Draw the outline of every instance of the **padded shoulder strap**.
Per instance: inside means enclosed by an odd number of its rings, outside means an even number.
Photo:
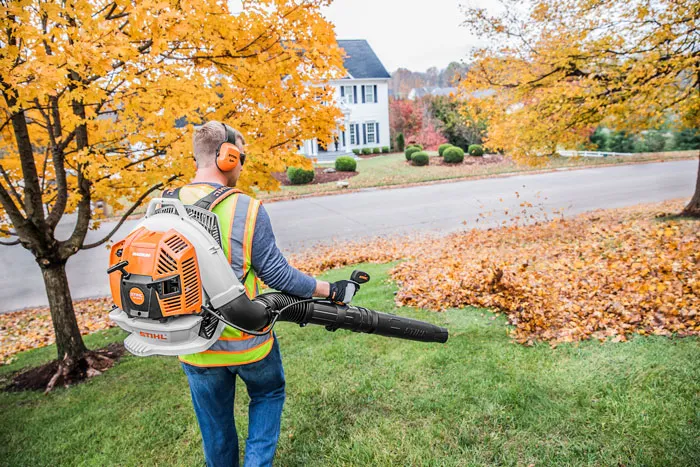
[[[213,210],[215,206],[231,195],[238,193],[242,193],[241,191],[233,188],[223,186],[216,189],[204,197],[197,201],[194,205],[201,208],[209,210]]]
[[[243,193],[240,190],[223,186],[218,188],[217,188],[207,195],[196,202],[194,205],[207,210],[213,210],[216,205],[223,201],[231,195],[238,193]],[[170,198],[179,199],[179,194],[182,187],[178,188],[163,190],[162,197],[165,198]]]

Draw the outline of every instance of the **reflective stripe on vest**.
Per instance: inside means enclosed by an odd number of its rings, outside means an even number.
[[[242,194],[237,193],[229,196],[215,206],[213,211],[219,219],[223,249],[235,274],[244,284],[247,295],[251,298],[255,297],[259,291],[260,282],[252,268],[252,243],[260,202]],[[182,355],[178,358],[183,362],[197,366],[225,366],[246,364],[261,360],[271,351],[274,335],[255,336],[244,333],[226,325],[220,337],[209,350],[195,354]],[[211,185],[187,185],[181,188],[179,196],[183,204],[193,204],[215,189]]]

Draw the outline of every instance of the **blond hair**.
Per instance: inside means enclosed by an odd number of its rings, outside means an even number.
[[[226,132],[222,123],[217,121],[212,120],[204,124],[195,131],[193,141],[193,149],[194,155],[198,168],[207,168],[215,165],[216,152],[220,146],[226,139]],[[237,144],[244,144],[245,141],[243,135],[237,130],[232,128],[235,139]]]

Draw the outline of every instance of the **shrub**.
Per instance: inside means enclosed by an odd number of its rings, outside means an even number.
[[[461,148],[457,147],[450,147],[445,149],[443,153],[444,161],[447,163],[459,163],[463,162],[464,158],[464,152]]]
[[[429,164],[429,157],[427,153],[422,151],[420,151],[412,154],[411,161],[413,165],[418,166],[424,166]]]
[[[388,146],[384,146],[386,147],[382,147],[381,150],[382,153],[389,153],[390,149]]]
[[[412,159],[412,154],[417,153],[421,151],[419,148],[413,146],[409,146],[405,151],[405,156],[407,161],[413,160]]]
[[[294,185],[307,184],[313,181],[315,173],[313,169],[309,170],[299,167],[289,167],[287,170],[287,177],[290,182]]]
[[[364,155],[368,155],[372,153],[372,150],[369,148],[363,148],[362,150],[362,154]]]
[[[357,155],[361,154],[361,150],[359,149],[352,149],[352,152],[356,155]]]
[[[468,147],[468,152],[471,156],[475,156],[480,157],[478,156],[483,156],[484,152],[482,145],[474,144]]]
[[[452,147],[452,145],[448,143],[446,143],[439,146],[438,151],[439,155],[442,156],[444,155],[444,151],[448,148]]]
[[[399,133],[396,138],[396,149],[402,153],[405,149],[405,142],[403,133]]]
[[[422,151],[424,149],[422,145],[417,143],[413,143],[408,146],[410,147],[416,147],[420,149]]]
[[[377,154],[381,152],[381,148],[377,147],[376,147],[372,149],[372,152],[375,154]]]
[[[356,161],[352,157],[346,156],[340,156],[335,161],[335,169],[338,171],[348,172],[352,172],[356,170]]]

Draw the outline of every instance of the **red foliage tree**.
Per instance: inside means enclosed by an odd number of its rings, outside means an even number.
[[[415,137],[421,130],[423,126],[423,110],[418,102],[409,100],[392,98],[389,102],[390,131],[392,140],[393,141],[398,133],[403,133],[406,141],[410,141],[412,137]]]

